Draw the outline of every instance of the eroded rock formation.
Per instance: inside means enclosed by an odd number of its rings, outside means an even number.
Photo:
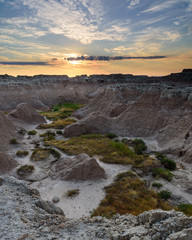
[[[9,120],[3,111],[0,111],[0,151],[5,151],[9,149],[10,145],[10,140],[17,137],[17,129],[16,127],[11,120]]]
[[[11,111],[8,115],[13,121],[17,121],[22,122],[28,124],[35,124],[46,123],[46,122],[45,118],[41,115],[32,107],[25,103],[20,103],[15,109]]]
[[[105,172],[103,168],[98,164],[95,158],[90,158],[87,154],[83,153],[73,158],[63,158],[56,162],[56,163],[52,168],[53,171],[52,176],[53,179],[72,180],[87,180],[100,179],[105,177]]]
[[[14,240],[23,239],[37,239],[41,240],[48,239],[72,239],[89,240],[93,239],[98,240],[107,240],[116,239],[120,240],[127,239],[134,240],[147,239],[160,240],[158,239],[181,240],[191,240],[192,234],[192,218],[188,218],[183,213],[174,211],[154,210],[142,213],[138,216],[128,215],[115,215],[112,219],[108,219],[100,217],[88,218],[82,218],[78,220],[69,220],[65,218],[62,210],[55,206],[50,202],[45,202],[40,199],[38,192],[28,187],[25,182],[11,177],[5,176],[0,179],[0,238],[3,240],[10,239]]]
[[[2,152],[0,152],[0,175],[7,173],[12,170],[18,165],[17,161],[16,161],[6,154]]]

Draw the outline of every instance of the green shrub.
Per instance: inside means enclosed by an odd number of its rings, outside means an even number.
[[[36,135],[38,133],[34,130],[30,131],[28,131],[28,135]]]
[[[162,190],[164,191],[159,192],[159,197],[164,200],[168,200],[171,196],[171,192],[170,192],[166,190]]]
[[[48,131],[45,133],[40,135],[40,137],[44,137],[44,141],[50,141],[55,139],[55,134],[56,136],[55,132],[48,130],[50,131]]]
[[[17,132],[20,133],[18,134],[25,135],[26,131],[27,130],[21,129]]]
[[[173,176],[173,175],[169,170],[161,168],[157,168],[153,170],[152,175],[157,178],[161,177],[169,181],[171,181]]]
[[[48,149],[53,156],[57,159],[58,159],[62,156],[61,155],[59,152],[52,148],[51,148],[49,149]]]
[[[107,137],[111,139],[118,137],[116,135],[116,134],[109,132],[108,132],[104,135]]]
[[[136,139],[131,141],[131,145],[133,146],[135,153],[139,155],[143,154],[143,153],[147,148],[146,144],[145,143],[142,139]]]
[[[19,157],[23,157],[28,155],[30,153],[27,151],[18,150],[16,153],[17,156]]]
[[[21,166],[17,171],[17,174],[21,176],[25,176],[31,174],[35,169],[33,165],[25,165]]]
[[[192,217],[192,204],[181,204],[177,206],[178,210],[184,213],[185,214],[190,217],[191,215]]]
[[[17,144],[18,144],[17,140],[14,138],[10,140],[10,144],[14,144],[12,145]]]
[[[62,135],[62,131],[61,130],[57,130],[56,133],[60,135]]]
[[[158,158],[163,166],[168,169],[172,171],[176,169],[176,165],[175,161],[172,160],[168,158],[161,153],[156,152],[158,153],[156,153],[156,158]]]
[[[72,189],[74,190],[69,190],[67,193],[67,197],[74,197],[78,195],[79,193],[79,189]]]
[[[159,189],[160,188],[163,186],[161,183],[155,182],[153,184],[152,182],[152,186]]]

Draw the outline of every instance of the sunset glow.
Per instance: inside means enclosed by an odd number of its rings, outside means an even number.
[[[164,75],[174,72],[178,72],[185,68],[192,68],[192,0],[153,1],[145,0],[121,0],[117,2],[116,0],[110,0],[110,4],[107,0],[79,0],[75,1],[63,0],[41,0],[40,2],[37,0],[0,0],[0,74],[22,75],[26,74],[30,75],[39,74],[67,74],[71,76],[82,74],[91,74],[126,73],[154,75]],[[165,58],[150,58],[158,56],[162,56]],[[118,60],[112,59],[118,56]],[[124,59],[129,56],[131,59]],[[138,58],[133,60],[131,57]]]

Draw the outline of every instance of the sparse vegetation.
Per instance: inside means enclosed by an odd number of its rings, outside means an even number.
[[[18,134],[25,135],[26,131],[25,129],[21,129],[17,132],[20,133]]]
[[[134,215],[137,215],[145,211],[152,209],[160,208],[165,210],[169,210],[171,209],[170,205],[162,200],[155,191],[150,190],[146,187],[145,182],[138,178],[136,174],[132,172],[125,172],[127,173],[122,173],[118,175],[115,181],[112,185],[106,187],[105,189],[106,193],[106,197],[102,200],[98,208],[93,212],[93,216],[99,215],[107,217],[112,217],[115,213],[123,214],[130,213]]]
[[[77,155],[83,152],[88,154],[89,156],[100,155],[100,160],[106,163],[121,164],[131,164],[137,168],[145,169],[150,171],[153,168],[158,166],[156,163],[157,160],[155,160],[147,156],[135,154],[128,146],[120,142],[114,141],[105,136],[98,134],[91,134],[87,135],[83,135],[78,137],[73,137],[67,140],[57,140],[45,141],[46,145],[52,146],[56,147],[60,149],[65,153],[71,155]]]
[[[40,137],[44,137],[44,141],[48,141],[56,139],[55,138],[55,134],[56,136],[55,132],[48,130],[50,131],[48,131],[45,133],[40,135]]]
[[[72,189],[74,190],[69,190],[67,193],[67,197],[74,197],[78,195],[79,193],[79,189]]]
[[[38,133],[34,130],[30,130],[32,131],[28,131],[28,135],[36,135]]]
[[[21,176],[26,176],[32,173],[35,169],[33,165],[25,165],[21,166],[17,171],[17,174]]]
[[[153,173],[153,176],[157,178],[157,179],[161,177],[169,181],[171,181],[173,176],[173,175],[168,169],[160,168],[156,168],[155,170],[154,168],[152,175]]]
[[[146,144],[145,143],[142,139],[136,139],[131,141],[131,146],[133,146],[135,153],[139,155],[142,155],[143,153],[147,148]]]
[[[20,157],[24,157],[28,155],[30,153],[27,151],[23,150],[19,150],[16,152],[16,156]]]
[[[154,159],[154,158],[147,156],[149,155],[144,156],[146,155],[137,155],[136,159],[135,157],[134,165],[132,169],[133,170],[134,170],[138,169],[142,171],[142,174],[148,174],[148,173],[153,171],[155,169],[159,167],[159,163],[158,160]]]
[[[105,134],[105,136],[111,139],[118,137],[116,135],[116,134],[109,132]]]
[[[177,210],[181,211],[182,212],[189,217],[192,216],[192,204],[181,204],[177,206]]]
[[[57,130],[56,133],[60,135],[62,135],[62,131],[61,130]]]
[[[70,103],[66,103],[62,104],[58,104],[51,109],[53,110],[46,112],[42,112],[41,114],[45,116],[49,119],[52,120],[56,120],[62,118],[66,118],[70,117],[71,114],[76,110],[84,106],[85,105],[80,104]]]
[[[60,118],[62,119],[57,119],[52,122],[54,123],[46,124],[40,124],[38,127],[38,128],[43,129],[47,129],[51,128],[58,129],[62,129],[66,127],[66,126],[76,122],[76,120],[71,118],[63,118],[65,119]]]
[[[62,156],[61,155],[59,152],[52,148],[50,148],[48,149],[53,156],[57,159],[58,159]]]
[[[160,192],[159,193],[160,198],[164,200],[168,200],[171,196],[171,192],[170,192],[166,190],[163,190]]]
[[[94,135],[85,135],[78,137],[74,137],[70,139],[65,141],[63,140],[56,140],[48,141],[47,143],[56,147],[60,149],[67,154],[72,155],[77,155],[83,152],[84,152],[91,156],[98,155],[100,155],[103,162],[109,163],[113,163],[126,164],[133,163],[135,155],[136,154],[132,151],[125,145],[124,144],[115,142],[104,136],[100,135]]]
[[[34,161],[43,161],[47,159],[50,155],[50,151],[46,150],[48,149],[36,148],[33,152],[31,156],[31,160]]]
[[[43,161],[47,159],[50,155],[51,154],[53,156],[58,160],[61,156],[61,154],[59,152],[52,148],[36,148],[33,152],[31,156],[31,160],[34,161]]]
[[[152,182],[152,187],[154,187],[160,189],[163,185],[161,183],[155,182],[153,184]]]
[[[160,160],[161,164],[167,169],[171,170],[172,171],[176,169],[176,165],[175,161],[172,160],[168,158],[162,154],[157,152],[156,154],[156,158]]]
[[[58,129],[62,129],[66,127],[66,126],[75,122],[76,122],[76,120],[71,118],[69,118],[74,111],[84,106],[85,105],[80,104],[70,103],[66,103],[62,104],[58,104],[51,109],[53,110],[46,112],[42,112],[40,113],[48,118],[49,119],[54,121],[50,124],[40,124],[38,128],[45,129],[53,128]]]
[[[18,144],[17,140],[14,138],[10,140],[10,144],[15,145],[13,144]]]

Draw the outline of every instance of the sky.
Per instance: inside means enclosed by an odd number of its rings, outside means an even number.
[[[81,0],[0,0],[0,74],[19,75],[53,74],[64,74],[71,76],[86,74],[105,74],[118,73],[155,76],[160,76],[169,74],[172,72],[179,72],[186,68],[192,68],[192,0]]]

